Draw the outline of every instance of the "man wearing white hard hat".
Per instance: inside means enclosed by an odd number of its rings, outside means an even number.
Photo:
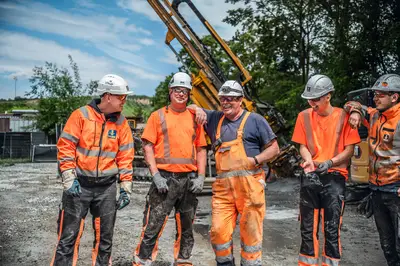
[[[212,223],[210,233],[211,241],[216,257],[216,265],[221,266],[229,266],[234,265],[232,234],[235,228],[237,216],[241,214],[240,222],[241,256],[241,265],[262,265],[263,222],[265,213],[265,175],[261,165],[274,158],[279,152],[279,147],[274,133],[265,118],[258,114],[247,112],[241,107],[244,95],[243,88],[239,82],[232,80],[228,80],[221,87],[218,94],[222,111],[204,110],[194,105],[190,107],[196,110],[196,116],[199,124],[206,122],[205,126],[207,134],[211,138],[213,150],[215,155],[217,175],[216,180],[213,184],[212,209]]]
[[[303,167],[305,173],[302,178],[300,192],[300,227],[302,238],[298,261],[298,266],[311,266],[318,265],[320,256],[318,235],[320,221],[325,240],[322,255],[322,266],[339,265],[342,255],[340,232],[342,221],[342,216],[344,211],[345,183],[348,177],[348,165],[353,154],[355,144],[361,142],[357,131],[351,128],[348,122],[348,116],[342,108],[332,107],[331,102],[334,87],[330,78],[325,75],[318,74],[310,77],[301,96],[311,107],[298,114],[293,134],[292,141],[300,145],[300,153],[304,161]]]
[[[175,208],[175,219],[177,232],[174,247],[174,265],[179,266],[192,265],[191,258],[194,243],[193,230],[193,222],[197,205],[196,193],[202,192],[205,177],[206,155],[206,141],[203,126],[195,124],[194,117],[187,108],[187,104],[192,87],[191,78],[187,73],[179,72],[174,74],[169,84],[169,92],[168,97],[170,104],[152,113],[148,120],[142,136],[145,158],[153,177],[153,181],[148,192],[144,215],[142,232],[134,256],[133,266],[150,265],[156,259],[157,253],[158,240],[168,219],[170,212]]]
[[[97,94],[101,99],[95,99],[89,104],[74,111],[67,121],[57,144],[58,152],[57,156],[63,184],[62,204],[59,212],[58,227],[58,241],[55,253],[50,265],[66,266],[76,265],[78,258],[79,244],[84,229],[85,217],[90,209],[92,216],[92,222],[95,235],[92,253],[92,265],[101,266],[111,265],[111,258],[113,234],[116,215],[116,210],[120,210],[129,204],[132,184],[132,163],[134,156],[134,147],[131,130],[125,117],[121,114],[127,95],[131,94],[127,82],[117,75],[110,74],[104,76],[98,83]],[[117,202],[117,182],[120,189],[120,195]]]

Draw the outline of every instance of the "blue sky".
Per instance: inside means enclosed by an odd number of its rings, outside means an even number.
[[[13,77],[17,76],[17,96],[24,96],[25,92],[30,90],[30,84],[28,80],[31,75],[33,66],[43,66],[45,61],[53,62],[60,66],[68,66],[68,54],[71,54],[80,69],[81,77],[84,84],[92,80],[99,80],[104,74],[113,73],[123,76],[135,94],[153,95],[156,87],[165,76],[176,71],[179,64],[174,55],[164,43],[166,28],[146,0],[74,0],[32,1],[26,0],[9,1],[0,1],[0,98],[14,98],[14,82]],[[236,5],[226,4],[224,0],[192,0],[199,10],[223,38],[229,39],[234,33],[236,29],[222,22],[227,10],[240,7]],[[205,32],[192,17],[184,5],[181,11],[196,30],[202,36]],[[176,49],[180,49],[179,45],[175,42]]]

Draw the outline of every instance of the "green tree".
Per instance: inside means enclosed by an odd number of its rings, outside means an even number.
[[[68,55],[69,63],[72,70],[72,75],[68,68],[63,67],[59,68],[55,63],[46,62],[44,67],[35,66],[33,69],[33,74],[29,81],[32,83],[31,87],[31,91],[26,94],[27,96],[40,98],[38,106],[39,114],[37,118],[36,127],[50,135],[55,135],[55,124],[64,124],[67,120],[72,111],[87,103],[87,97],[83,96],[85,91],[82,87],[82,84],[79,73],[79,68],[70,55]]]
[[[153,109],[154,110],[156,110],[168,104],[168,96],[169,92],[168,89],[168,85],[173,75],[174,74],[171,74],[167,76],[164,81],[160,82],[156,89],[155,94],[152,101]]]

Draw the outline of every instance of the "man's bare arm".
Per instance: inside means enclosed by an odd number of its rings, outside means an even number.
[[[146,140],[143,140],[143,144],[144,156],[145,160],[149,167],[149,169],[152,175],[153,175],[158,172],[158,171],[155,160],[154,153],[154,144]]]
[[[311,172],[315,170],[315,166],[313,160],[312,161],[312,156],[306,145],[300,144],[300,149],[299,149],[301,157],[302,157],[305,162],[303,163],[302,167],[303,167],[305,172]]]
[[[187,109],[192,112],[195,116],[196,123],[200,125],[204,125],[207,121],[207,115],[203,109],[194,104],[190,104],[192,105],[187,106]]]
[[[276,139],[272,140],[272,141],[265,145],[264,149],[261,153],[256,156],[255,156],[259,164],[261,164],[265,162],[267,162],[273,159],[278,155],[280,151],[278,143]]]
[[[205,174],[206,165],[207,157],[207,152],[205,147],[198,147],[196,148],[197,154],[197,164],[198,174],[206,175]]]
[[[351,145],[347,145],[343,151],[336,156],[331,159],[333,163],[332,166],[340,166],[348,162],[353,155],[354,153],[354,149],[355,145],[353,144]]]

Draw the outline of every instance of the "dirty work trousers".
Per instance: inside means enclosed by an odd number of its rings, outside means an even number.
[[[265,214],[264,172],[247,176],[235,177],[217,178],[213,184],[212,209],[212,225],[210,235],[213,248],[216,255],[217,266],[233,266],[234,264],[232,235],[235,228],[238,214],[241,214],[240,221],[241,257],[241,265],[245,266],[250,265],[259,266],[263,264],[261,259],[262,251],[263,223]]]
[[[167,222],[170,213],[175,207],[176,239],[174,245],[174,265],[178,265],[183,266],[192,264],[190,259],[194,243],[193,230],[193,222],[198,201],[195,195],[189,190],[190,186],[190,178],[187,173],[173,173],[164,171],[160,171],[161,175],[166,178],[169,189],[167,193],[159,193],[154,183],[152,183],[146,198],[146,204],[144,214],[142,231],[139,243],[135,251],[134,260],[133,265],[150,265],[156,258],[158,250],[158,241]]]
[[[400,233],[399,229],[400,217],[400,197],[396,193],[392,193],[380,191],[374,191],[372,199],[373,203],[373,209],[375,222],[379,233],[380,241],[383,252],[389,266],[400,266]]]
[[[80,240],[84,229],[84,221],[89,209],[92,215],[92,221],[94,232],[94,238],[92,254],[92,266],[102,266],[111,265],[111,259],[112,243],[116,212],[116,183],[112,183],[111,185],[95,187],[81,187],[82,193],[79,197],[72,197],[63,193],[62,198],[62,205],[60,209],[58,223],[58,242],[55,254],[50,265],[59,266],[68,266],[77,264]]]
[[[318,234],[320,220],[322,225],[322,230],[325,240],[322,255],[322,265],[338,265],[341,257],[340,230],[342,222],[342,216],[344,211],[345,189],[345,177],[335,171],[334,173],[328,173],[323,175],[319,175],[321,186],[315,186],[303,177],[300,192],[300,206],[301,228],[301,235],[302,239],[299,257],[298,265],[303,266],[318,265],[319,249]]]

